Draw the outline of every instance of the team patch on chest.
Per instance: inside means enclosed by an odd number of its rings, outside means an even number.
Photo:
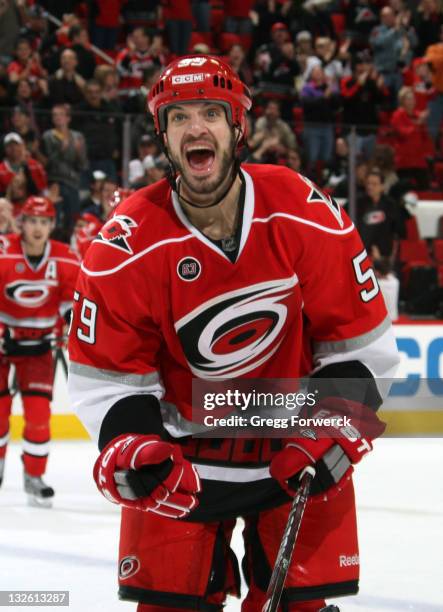
[[[254,369],[271,358],[283,340],[288,316],[289,301],[298,282],[296,274],[288,278],[269,281],[240,288],[217,296],[203,303],[175,323],[175,329],[192,372],[199,377],[214,380],[223,378],[239,376]]]

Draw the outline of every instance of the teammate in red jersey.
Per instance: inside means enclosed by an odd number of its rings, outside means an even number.
[[[70,391],[73,404],[101,450],[93,471],[97,486],[108,499],[122,505],[119,576],[120,598],[138,601],[138,612],[221,610],[227,594],[238,593],[238,565],[229,543],[236,517],[245,517],[245,558],[242,566],[249,586],[242,612],[260,612],[299,473],[313,463],[321,477],[316,477],[282,598],[282,609],[292,612],[323,609],[326,598],[356,593],[359,573],[352,468],[372,447],[371,438],[362,436],[288,440],[192,438],[191,380],[287,379],[310,375],[312,379],[355,379],[345,400],[356,403],[356,391],[365,379],[365,403],[376,411],[381,402],[376,379],[393,375],[398,361],[396,345],[382,297],[365,250],[352,222],[334,201],[320,192],[309,180],[284,167],[240,164],[238,154],[245,135],[245,115],[251,105],[249,91],[225,63],[211,56],[183,57],[171,63],[151,90],[148,104],[172,168],[170,177],[136,192],[120,205],[88,249],[77,284],[70,340]]]
[[[24,204],[21,233],[2,236],[0,247],[0,315],[1,335],[0,358],[0,483],[2,479],[7,446],[12,399],[8,385],[10,366],[14,364],[18,387],[22,396],[25,425],[23,436],[23,447],[24,487],[31,504],[47,506],[51,505],[54,492],[42,479],[47,463],[50,436],[49,425],[53,380],[53,361],[51,349],[51,336],[60,314],[65,317],[71,309],[74,289],[80,263],[75,254],[66,245],[49,239],[55,220],[55,208],[47,198],[32,196]]]

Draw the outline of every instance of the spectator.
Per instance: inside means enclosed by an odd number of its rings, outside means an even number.
[[[192,8],[192,12],[195,23],[195,30],[200,33],[205,33],[205,34],[210,32],[211,12],[211,7],[210,0],[192,0],[191,3]]]
[[[373,157],[370,161],[370,167],[375,168],[381,175],[384,188],[384,194],[394,198],[395,199],[394,195],[399,185],[399,178],[396,172],[395,163],[395,154],[394,150],[390,145],[384,144],[377,144],[374,149],[374,153]]]
[[[243,0],[240,2],[237,0],[224,0],[224,12],[225,18],[223,27],[223,31],[227,33],[242,35],[252,35],[252,22],[250,18],[250,12],[252,9],[254,4],[254,0]]]
[[[158,43],[152,43],[149,35],[146,29],[142,27],[137,27],[133,31],[128,40],[128,46],[118,54],[116,62],[117,69],[122,77],[121,87],[129,89],[137,89],[142,85],[143,71],[155,66],[162,66],[163,60]]]
[[[335,158],[327,170],[327,179],[324,186],[329,189],[336,197],[346,197],[348,189],[349,149],[346,139],[340,137],[336,139],[335,146]]]
[[[315,56],[312,41],[312,35],[307,31],[300,31],[296,37],[296,57],[300,70],[300,74],[296,80],[296,88],[299,93],[306,83],[307,79],[310,74],[313,67],[321,64],[320,60]]]
[[[47,93],[47,83],[45,79],[46,73],[41,65],[39,57],[32,49],[30,42],[26,39],[22,38],[17,43],[15,53],[16,59],[9,64],[7,68],[9,79],[12,84],[16,84],[23,79],[29,80],[32,88],[33,97],[38,97]]]
[[[416,42],[415,34],[407,29],[409,25],[409,18],[407,14],[401,13],[396,17],[393,10],[389,6],[385,6],[381,12],[381,24],[377,26],[371,31],[370,38],[370,43],[373,50],[374,58],[374,62],[377,72],[382,75],[386,86],[390,90],[392,106],[395,107],[396,99],[399,90],[402,85],[402,77],[399,68],[400,63],[408,64],[405,57],[405,49],[414,46]]]
[[[433,85],[432,73],[428,64],[421,57],[413,60],[411,66],[403,72],[404,85],[412,87],[416,98],[416,109],[422,111],[427,109],[431,100],[436,96],[436,91]]]
[[[347,0],[345,6],[346,34],[350,37],[351,47],[354,51],[360,51],[369,46],[369,36],[374,27],[378,24],[378,5],[371,0]]]
[[[335,116],[340,103],[340,98],[338,92],[328,80],[321,66],[314,66],[311,72],[310,79],[301,91],[301,101],[304,113],[304,121],[303,138],[310,172],[317,172],[317,162],[331,163],[332,159],[334,146],[334,130]]]
[[[366,195],[357,201],[357,212],[358,216],[357,225],[365,247],[369,255],[374,259],[382,256],[391,258],[395,257],[399,237],[401,233],[399,220],[395,202],[385,195],[382,175],[374,169],[369,172],[366,181]]]
[[[384,298],[386,307],[391,321],[396,321],[399,315],[398,310],[398,304],[400,283],[398,279],[394,274],[392,270],[392,265],[388,257],[380,257],[375,259],[373,263],[376,277]]]
[[[85,86],[85,81],[76,70],[78,65],[76,53],[70,49],[65,49],[62,53],[60,59],[60,68],[54,75],[49,78],[49,92],[48,96],[51,106],[57,104],[66,104],[75,105],[80,103],[83,99],[83,94]]]
[[[4,139],[4,152],[5,156],[3,160],[0,164],[0,195],[4,195],[13,177],[19,174],[24,176],[28,194],[33,195],[41,194],[47,186],[47,178],[46,173],[42,165],[36,160],[29,156],[22,138],[19,134],[12,132],[6,135]]]
[[[302,159],[300,153],[297,148],[289,147],[286,153],[285,165],[293,170],[298,173],[302,172]]]
[[[144,165],[144,161],[147,157],[151,157],[153,159],[158,156],[159,152],[158,146],[154,136],[148,134],[144,134],[139,141],[138,152],[138,156],[129,162],[129,182],[131,187],[139,186],[143,184],[148,184],[145,182],[146,174],[146,169]]]
[[[68,129],[71,119],[70,108],[66,105],[55,105],[52,110],[52,120],[54,128],[46,131],[42,138],[43,151],[47,159],[47,168],[48,178],[51,183],[58,183],[62,200],[57,209],[57,226],[65,231],[65,241],[67,241],[73,228],[76,219],[80,212],[80,203],[79,196],[81,172],[87,168],[86,146],[82,133]]]
[[[228,55],[228,61],[232,68],[239,76],[244,83],[249,86],[252,86],[254,77],[251,69],[248,62],[246,60],[246,56],[244,48],[241,44],[235,44],[231,46]]]
[[[21,210],[29,194],[27,188],[27,183],[25,175],[23,173],[19,173],[12,178],[6,190],[6,199],[13,205],[13,217],[17,221],[21,214]]]
[[[82,211],[82,214],[88,213],[94,215],[103,222],[107,220],[111,213],[115,204],[115,197],[118,187],[117,183],[109,178],[104,178],[103,184],[100,196],[100,200],[99,204],[86,208]]]
[[[443,29],[443,25],[440,29],[440,42],[428,47],[424,59],[429,66],[433,77],[433,84],[436,94],[434,98],[429,101],[429,111],[428,126],[431,136],[436,143],[439,136],[441,121],[443,117]]]
[[[26,146],[29,152],[33,157],[38,159],[40,154],[39,149],[39,144],[37,134],[33,128],[29,111],[25,107],[17,106],[13,110],[11,116],[11,124],[14,132],[20,135]]]
[[[285,153],[285,149],[290,147],[295,148],[296,144],[295,136],[286,122],[281,119],[280,114],[280,108],[279,103],[275,100],[269,100],[266,105],[263,116],[256,121],[254,135],[251,139],[249,144],[253,148],[262,143],[263,141],[271,138],[275,140],[277,151],[280,155]]]
[[[0,61],[7,63],[9,63],[12,59],[16,42],[20,29],[20,17],[15,0],[4,0],[0,5]]]
[[[78,64],[77,67],[77,71],[83,79],[88,80],[93,77],[96,66],[95,55],[90,49],[89,33],[87,29],[79,25],[72,25],[69,30],[69,39],[71,48],[76,54]]]
[[[291,91],[295,89],[295,79],[300,73],[300,68],[296,58],[296,49],[294,43],[290,41],[287,41],[282,44],[279,55],[272,60],[269,69],[268,80],[273,83],[287,87],[287,93],[293,92]]]
[[[125,112],[134,114],[143,115],[143,123],[148,120],[153,130],[153,122],[146,111],[146,103],[147,97],[152,85],[156,82],[159,77],[161,71],[161,67],[155,64],[144,70],[142,78],[143,81],[141,87],[129,91],[125,101],[124,102],[124,108]]]
[[[76,128],[83,134],[87,144],[87,154],[90,164],[90,172],[101,169],[111,180],[116,180],[116,172],[115,159],[118,153],[118,137],[116,127],[116,118],[112,113],[112,109],[109,104],[102,99],[102,86],[95,80],[90,80],[86,85],[84,92],[86,100],[77,107]]]
[[[4,198],[0,198],[0,235],[11,233],[18,233],[18,226],[14,218],[13,211],[13,207],[11,203],[8,199]]]
[[[343,101],[343,122],[347,132],[352,125],[356,126],[357,153],[367,159],[372,156],[375,144],[378,124],[378,108],[386,99],[388,93],[384,85],[383,77],[378,74],[367,51],[357,53],[353,60],[353,72],[351,76],[343,78],[341,82],[341,93]]]
[[[144,166],[146,173],[146,184],[149,185],[154,183],[160,180],[165,177],[169,164],[165,156],[161,155],[156,157],[147,156],[144,161]]]
[[[288,28],[286,24],[282,22],[277,22],[272,25],[271,30],[271,39],[269,43],[264,46],[264,50],[266,51],[269,56],[269,67],[271,62],[275,62],[279,60],[281,56],[282,52],[282,48],[285,43],[290,40],[290,36]]]
[[[424,55],[428,47],[439,42],[440,29],[443,24],[442,12],[442,8],[437,0],[421,0],[415,13],[414,21],[414,25],[417,36],[418,42],[416,49],[416,54],[420,56]]]
[[[120,76],[117,70],[112,66],[103,64],[96,67],[94,74],[94,79],[98,81],[102,88],[102,96],[104,101],[108,103],[114,112],[119,112],[121,111],[119,84]]]
[[[34,101],[32,95],[32,87],[30,81],[26,79],[23,79],[18,82],[14,97],[14,102],[19,106],[25,109],[29,112],[33,128],[36,129],[37,123],[35,115]]]
[[[322,66],[326,76],[333,87],[337,89],[344,74],[344,69],[341,61],[336,56],[337,45],[335,41],[328,37],[318,37],[315,42],[315,53]]]
[[[93,42],[96,46],[106,50],[113,50],[116,48],[120,26],[120,13],[123,6],[127,0],[92,0],[92,14],[90,14],[92,21],[91,25]]]
[[[89,209],[94,211],[95,216],[100,216],[101,212],[101,201],[103,186],[106,176],[101,170],[97,170],[92,173],[92,178],[89,187],[89,196],[81,201],[81,213],[83,214],[84,211]]]
[[[168,45],[172,54],[177,55],[187,55],[192,32],[193,20],[191,5],[191,0],[163,0],[161,4],[162,10],[161,16],[164,22],[168,37]]]
[[[401,179],[415,180],[415,188],[423,190],[429,186],[429,176],[427,159],[434,154],[432,143],[426,124],[429,110],[419,111],[415,109],[415,96],[411,87],[403,87],[399,93],[399,108],[393,113],[391,122],[395,135],[394,145],[396,157],[396,166],[398,174]]]

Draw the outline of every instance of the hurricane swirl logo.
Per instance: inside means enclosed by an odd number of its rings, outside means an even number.
[[[283,329],[287,319],[288,307],[284,302],[292,293],[292,289],[298,282],[296,275],[289,278],[266,282],[246,287],[223,294],[206,302],[175,323],[175,328],[185,355],[193,374],[201,378],[213,380],[236,377],[251,371],[269,360],[279,347],[284,337]]]
[[[117,215],[113,217],[103,226],[94,241],[101,241],[108,245],[123,251],[132,255],[133,251],[128,242],[128,238],[133,234],[131,228],[137,227],[137,223],[129,217],[124,215]]]
[[[122,580],[126,579],[134,575],[139,571],[140,567],[140,563],[139,559],[135,556],[129,556],[122,559],[119,564],[119,578]]]
[[[4,290],[5,294],[8,299],[25,308],[34,308],[43,305],[46,301],[50,293],[50,287],[57,287],[57,281],[51,280],[38,280],[34,281],[28,280],[19,280],[5,285]]]

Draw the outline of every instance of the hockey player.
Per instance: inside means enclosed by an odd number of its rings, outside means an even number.
[[[371,438],[333,436],[280,441],[261,439],[192,439],[192,377],[209,380],[295,378],[303,376],[356,379],[349,389],[351,403],[362,378],[370,385],[366,404],[376,410],[380,403],[376,378],[392,375],[398,362],[397,349],[381,293],[358,234],[344,212],[307,179],[284,167],[239,164],[239,149],[245,137],[246,113],[251,107],[250,93],[229,66],[213,56],[190,56],[173,61],[150,91],[149,108],[171,165],[171,176],[135,193],[118,207],[86,254],[77,286],[70,339],[70,394],[75,408],[101,449],[93,472],[99,491],[122,508],[119,573],[120,597],[138,602],[138,612],[193,610],[221,611],[227,593],[238,593],[238,566],[229,544],[236,517],[245,517],[245,558],[242,565],[249,587],[242,612],[261,612],[269,579],[300,472],[313,463],[324,476],[315,480],[282,598],[283,611],[317,611],[325,606],[325,598],[357,593],[359,572],[352,468],[372,447]]]
[[[43,197],[30,196],[23,207],[21,233],[2,236],[0,252],[0,321],[1,327],[0,374],[0,483],[3,476],[9,429],[9,422],[12,400],[8,386],[10,366],[15,365],[16,378],[22,399],[25,424],[23,435],[23,448],[24,488],[32,505],[51,506],[54,490],[43,481],[48,456],[50,433],[49,426],[53,379],[53,359],[51,349],[51,335],[59,315],[66,316],[71,309],[75,283],[79,268],[79,262],[75,254],[66,245],[49,239],[55,220],[55,210],[51,201]]]

